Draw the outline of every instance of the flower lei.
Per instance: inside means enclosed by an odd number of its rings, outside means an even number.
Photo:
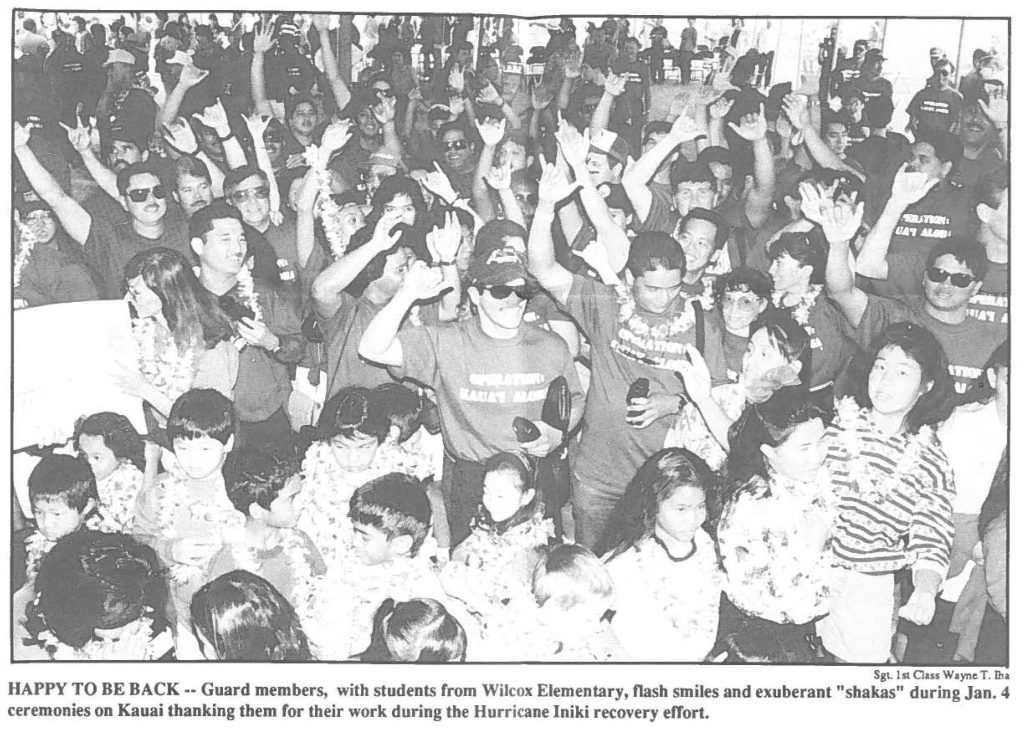
[[[621,329],[625,329],[636,335],[657,339],[663,339],[684,333],[694,326],[695,320],[692,309],[684,305],[672,319],[651,328],[636,311],[636,303],[630,288],[621,283],[614,287],[618,306],[618,318]]]
[[[140,373],[165,396],[173,401],[190,388],[194,378],[197,353],[195,349],[189,349],[182,353],[179,349],[166,325],[160,320],[151,317],[132,319],[132,330],[138,351],[138,361]]]
[[[863,456],[861,449],[861,439],[858,433],[862,430],[876,431],[868,416],[868,410],[859,408],[852,397],[846,397],[837,404],[837,418],[838,436],[846,454],[846,469],[858,494],[872,503],[881,504],[888,500],[889,495],[899,483],[912,473],[920,461],[921,455],[935,439],[931,426],[922,427],[916,434],[905,437],[906,443],[894,468],[890,471],[873,464]]]
[[[147,607],[144,611],[144,615],[136,620],[118,638],[94,638],[80,648],[75,648],[62,642],[48,629],[39,633],[37,639],[54,660],[62,661],[153,660],[162,657],[171,647],[170,633],[166,630],[156,637],[153,637],[153,619],[147,615],[154,611]]]
[[[224,493],[213,497],[212,501],[196,501],[188,497],[188,488],[185,476],[177,468],[164,476],[162,485],[163,491],[159,501],[158,518],[161,529],[161,538],[167,541],[172,541],[177,538],[175,519],[177,512],[185,505],[185,501],[192,500],[187,506],[189,516],[193,519],[220,525],[222,529],[222,534],[240,530],[244,523],[244,516],[233,507]],[[173,584],[185,584],[201,578],[205,572],[204,567],[169,561],[168,574]]]
[[[28,583],[34,583],[36,577],[43,558],[57,542],[48,539],[40,531],[36,530],[25,541],[27,554],[26,569],[26,578]]]
[[[280,546],[291,571],[291,575],[295,580],[295,585],[289,599],[300,618],[309,617],[313,595],[312,567],[308,561],[305,542],[298,531],[288,529]],[[261,575],[257,549],[240,537],[230,542],[230,549],[237,568],[248,570],[257,575]]]
[[[114,533],[127,532],[131,525],[137,497],[142,485],[143,476],[141,471],[130,462],[121,462],[114,472],[102,480],[97,482],[97,487],[100,498],[100,507],[97,515],[90,518],[87,523],[92,529]]]
[[[317,203],[317,213],[320,217],[330,248],[331,253],[334,259],[339,259],[346,253],[348,243],[345,239],[339,220],[341,209],[332,197],[331,182],[331,176],[325,167],[321,166],[319,158],[320,154],[319,149],[314,144],[306,148],[304,155],[308,164],[315,169],[319,193]]]
[[[13,268],[13,284],[14,288],[19,287],[23,271],[27,265],[33,250],[37,242],[37,238],[31,228],[21,221],[20,216],[15,215],[15,219],[19,232],[19,246],[15,258]]]
[[[790,310],[795,320],[802,326],[806,326],[809,321],[810,310],[823,290],[823,285],[810,285],[804,294],[800,296],[796,303],[790,306],[783,305],[787,292],[772,292],[772,298],[773,304],[778,308],[785,308]]]
[[[237,289],[245,304],[255,315],[254,320],[259,322],[263,321],[263,315],[255,289],[253,280],[251,267],[248,265],[243,265],[237,276]]]

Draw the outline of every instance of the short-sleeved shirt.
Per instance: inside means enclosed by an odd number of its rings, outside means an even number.
[[[989,357],[1005,338],[996,324],[984,323],[969,317],[959,324],[950,324],[937,320],[926,312],[923,295],[889,299],[875,295],[867,295],[868,303],[862,320],[856,332],[857,343],[863,348],[868,348],[870,342],[890,324],[906,321],[928,328],[943,347],[949,363],[949,370],[954,379],[956,390],[962,394],[979,378]]]
[[[14,291],[15,299],[22,298],[31,307],[57,303],[85,301],[99,299],[99,293],[94,277],[80,254],[76,257],[61,247],[77,247],[78,245],[66,240],[66,236],[59,230],[56,236],[64,238],[66,242],[56,242],[57,246],[36,245],[21,274],[20,284]]]
[[[512,426],[515,416],[539,422],[550,384],[560,376],[566,378],[573,404],[580,404],[584,396],[574,365],[564,342],[559,336],[532,325],[523,325],[513,339],[495,339],[485,334],[476,318],[466,322],[410,328],[399,333],[404,363],[394,374],[418,382],[435,390],[446,451],[456,459],[483,462],[498,452],[520,450]]]
[[[936,130],[948,132],[954,124],[959,121],[961,109],[963,105],[963,99],[959,92],[952,89],[945,89],[928,86],[916,93],[907,108],[909,116],[918,118],[918,130]]]
[[[863,76],[859,76],[848,83],[851,88],[861,91],[867,103],[875,98],[884,97],[892,100],[893,92],[893,87],[890,81],[882,77],[878,77],[871,79]]]
[[[809,386],[813,389],[827,385],[835,379],[846,359],[852,352],[852,344],[848,344],[845,319],[823,292],[816,297],[807,314],[806,323],[801,323],[810,338],[811,354],[811,374]],[[803,317],[797,316],[799,321]]]
[[[565,308],[581,327],[591,343],[592,377],[584,415],[584,424],[574,470],[578,479],[591,489],[620,496],[643,461],[662,447],[676,415],[667,415],[644,429],[634,429],[626,424],[626,396],[631,384],[639,377],[650,379],[650,393],[679,394],[684,390],[669,362],[683,358],[685,344],[696,344],[696,328],[662,337],[657,332],[660,325],[668,326],[684,308],[692,309],[691,301],[682,298],[665,314],[635,313],[642,322],[635,328],[620,324],[620,306],[615,288],[576,274]],[[705,357],[714,380],[724,383],[726,369],[718,338],[708,332],[714,321],[705,318]],[[664,363],[662,368],[651,363]],[[634,332],[646,329],[646,334]]]
[[[970,192],[949,181],[938,184],[918,202],[909,206],[901,216],[892,236],[890,246],[891,251],[896,252],[911,249],[930,251],[933,246],[942,240],[954,237],[964,237],[969,235],[971,198]]]
[[[296,306],[302,313],[310,296],[313,281],[326,264],[326,253],[319,243],[314,241],[312,250],[304,267],[300,264],[297,246],[297,223],[294,216],[286,215],[280,226],[272,224],[262,234],[275,252],[278,278],[282,285],[277,289],[290,294],[294,292],[297,296]]]

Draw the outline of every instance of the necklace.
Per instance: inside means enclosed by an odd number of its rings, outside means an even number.
[[[786,298],[787,292],[773,292],[772,295],[773,304],[778,308],[789,309],[797,323],[803,326],[808,326],[810,312],[818,297],[823,290],[823,285],[809,285],[807,289],[797,300],[793,305],[783,305]]]
[[[132,319],[132,330],[138,350],[138,361],[140,373],[167,398],[173,401],[190,388],[194,378],[197,354],[194,347],[181,352],[161,316],[152,317]]]
[[[263,322],[263,316],[254,284],[251,267],[248,265],[243,265],[237,276],[237,284],[238,292],[245,304],[254,314],[254,320],[258,322]]]
[[[37,238],[34,232],[21,219],[18,213],[15,211],[15,220],[19,233],[19,244],[13,267],[13,284],[14,288],[19,287],[23,271],[27,265],[33,250],[37,242]]]
[[[279,545],[288,566],[290,577],[295,581],[289,599],[300,618],[309,617],[313,593],[312,568],[307,559],[306,546],[301,534],[293,529],[282,529],[283,537]],[[240,532],[234,541],[230,542],[230,549],[236,566],[262,576],[262,564],[259,559],[259,550],[245,539],[244,535]]]

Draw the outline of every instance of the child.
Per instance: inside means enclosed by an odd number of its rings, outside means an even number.
[[[389,472],[405,472],[405,458],[392,442],[386,440],[389,434],[390,426],[380,398],[370,389],[350,387],[341,390],[325,407],[317,429],[323,438],[309,447],[302,465],[304,480],[305,504],[300,514],[299,527],[309,535],[320,550],[330,568],[338,555],[338,549],[347,542],[351,534],[351,526],[348,519],[349,501],[357,487]]]
[[[483,616],[503,611],[508,606],[510,597],[529,594],[532,572],[554,534],[553,520],[544,518],[543,505],[534,486],[534,468],[526,456],[502,452],[485,462],[482,505],[472,523],[470,536],[459,545],[442,573],[442,583],[448,593],[463,600]]]
[[[175,401],[168,416],[167,437],[172,444],[174,462],[172,469],[140,492],[133,532],[137,538],[153,547],[168,570],[171,601],[169,613],[176,625],[176,643],[190,642],[187,624],[190,599],[199,585],[210,560],[224,543],[223,534],[241,529],[245,518],[232,505],[227,496],[221,469],[234,444],[236,419],[232,402],[213,389],[197,389],[186,392]],[[178,657],[184,655],[179,644]]]
[[[431,599],[416,599],[398,603],[389,598],[383,602],[375,615],[370,647],[356,658],[363,662],[405,662],[428,663],[461,662],[465,660],[467,638],[465,631],[457,619],[452,616],[441,603]]]
[[[24,615],[29,638],[26,644],[15,642],[16,653],[24,649],[23,661],[32,653],[33,645],[55,660],[166,660],[172,657],[172,643],[160,610],[164,603],[165,587],[158,560],[153,550],[126,535],[82,531],[67,535],[58,542],[43,561],[36,582],[37,596]]]
[[[125,532],[130,529],[134,516],[137,497],[143,482],[144,454],[144,442],[129,420],[122,415],[110,412],[102,412],[90,416],[81,421],[76,429],[75,442],[80,454],[84,455],[95,476],[99,498],[98,516],[90,521],[90,528],[115,533]]]
[[[325,566],[319,551],[305,533],[294,528],[298,517],[298,505],[302,483],[295,462],[252,448],[243,448],[229,455],[224,467],[227,495],[235,509],[246,517],[244,530],[237,535],[214,556],[207,571],[207,577],[213,578],[235,569],[244,569],[266,579],[288,599],[301,617],[307,616],[311,598],[313,578],[324,574]]]
[[[193,596],[190,607],[192,630],[198,642],[203,657],[209,660],[244,661],[313,661],[307,639],[295,610],[270,582],[245,570],[236,570],[220,576],[204,585]]]
[[[618,510],[623,520],[612,528],[607,544],[614,548],[605,560],[616,585],[618,600],[612,626],[633,661],[701,662],[711,650],[717,634],[722,581],[713,542],[701,527],[707,516],[705,497],[714,479],[706,463],[682,448],[666,448],[646,459],[627,489]]]
[[[29,498],[37,528],[25,541],[26,552],[25,575],[26,583],[30,585],[34,582],[42,560],[58,540],[84,527],[99,502],[95,478],[87,463],[83,460],[64,455],[45,456],[36,466],[28,478]]]
[[[374,614],[384,600],[390,597],[431,597],[448,601],[433,570],[429,550],[425,549],[431,521],[430,504],[419,481],[409,475],[391,473],[375,479],[360,488],[351,496],[348,517],[351,523],[351,537],[337,563],[320,583],[313,618],[306,628],[322,660],[345,660],[366,648],[371,636]]]

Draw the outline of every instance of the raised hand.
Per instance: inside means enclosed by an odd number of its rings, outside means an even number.
[[[257,54],[265,54],[274,46],[274,21],[272,19],[263,23],[259,31],[254,34],[253,45],[253,51]]]
[[[542,83],[535,86],[531,94],[532,107],[536,110],[545,109],[554,99],[554,94],[547,84]]]
[[[422,93],[419,87],[413,87],[409,92],[407,96],[410,102],[418,102],[422,100]]]
[[[412,264],[399,289],[413,300],[428,300],[440,294],[446,286],[440,269],[431,267],[420,259]]]
[[[198,151],[198,144],[191,126],[184,120],[180,118],[170,125],[165,125],[162,129],[162,137],[169,145],[180,153],[187,155],[195,155]]]
[[[560,126],[554,135],[566,161],[574,169],[586,165],[586,157],[589,151],[590,146],[589,129],[583,135],[571,125],[565,124]]]
[[[207,127],[216,131],[219,136],[223,137],[230,133],[230,126],[226,112],[219,98],[215,102],[215,103],[205,108],[202,113],[194,113],[192,117]]]
[[[27,146],[30,139],[32,126],[29,124],[23,125],[16,121],[15,121],[13,126],[14,134],[14,148],[22,148]]]
[[[497,191],[511,190],[512,168],[512,161],[508,160],[505,164],[493,167],[485,173],[484,178],[488,185],[493,189]]]
[[[449,107],[453,115],[457,117],[462,114],[466,107],[466,101],[460,96],[456,95],[449,98]]]
[[[739,125],[733,123],[729,123],[730,128],[745,140],[752,142],[764,139],[767,133],[767,123],[764,113],[764,104],[762,103],[758,112],[744,115],[740,118]]]
[[[80,154],[88,151],[91,147],[91,128],[83,125],[80,119],[76,119],[76,127],[72,128],[62,123],[59,124],[66,131],[69,141],[74,149]]]
[[[243,117],[243,120],[250,133],[254,145],[259,146],[263,146],[263,134],[267,128],[271,119],[270,117],[264,117],[256,113],[252,115]]]
[[[428,173],[423,183],[428,190],[436,196],[443,200],[447,205],[451,205],[459,197],[447,176],[441,168],[439,164],[435,161],[434,166],[435,170]]]
[[[458,219],[454,212],[447,212],[443,227],[436,227],[425,236],[428,249],[435,264],[444,263],[450,263],[454,261],[458,252],[462,238],[462,234]]]
[[[381,98],[381,100],[371,108],[374,116],[380,124],[384,125],[394,121],[396,115],[397,101],[397,97]]]
[[[578,186],[570,183],[563,172],[554,165],[546,162],[542,159],[542,174],[539,182],[538,191],[539,201],[555,204],[571,196]]]
[[[506,130],[506,118],[499,121],[489,119],[482,122],[477,122],[476,126],[482,140],[486,147],[496,147],[504,138]]]
[[[321,141],[321,147],[333,151],[338,150],[344,147],[352,137],[351,127],[352,123],[348,120],[344,120],[331,123],[324,131]]]
[[[692,114],[692,109],[684,109],[682,114],[677,117],[672,124],[669,134],[680,143],[687,142],[694,139],[704,132],[704,128]]]
[[[617,97],[624,93],[626,85],[626,78],[610,71],[605,80],[604,91],[612,97]]]
[[[312,14],[312,22],[315,28],[319,31],[329,31],[330,27],[331,14],[323,13]]]
[[[726,98],[725,96],[721,96],[708,106],[710,117],[713,119],[723,119],[731,110],[734,104],[734,100]]]
[[[684,348],[686,358],[674,363],[677,367],[677,374],[681,379],[687,394],[692,401],[699,405],[710,398],[712,381],[707,364],[700,352],[691,344],[687,344]]]
[[[476,100],[481,103],[487,103],[501,105],[502,101],[501,95],[499,93],[492,84],[488,82],[479,92]]]
[[[855,237],[861,226],[864,210],[864,202],[856,204],[851,208],[848,204],[841,203],[833,203],[831,207],[822,207],[823,219],[821,223],[822,229],[829,243],[848,242]]]
[[[987,103],[979,99],[978,103],[981,110],[997,129],[1005,129],[1008,121],[1009,105],[1005,95],[1005,90],[998,92],[993,92],[990,96],[989,102]]]
[[[921,200],[933,187],[939,183],[939,179],[929,177],[926,173],[908,171],[906,162],[897,171],[892,184],[890,200],[898,206],[905,208]]]
[[[789,94],[784,97],[782,107],[786,117],[794,128],[799,131],[807,128],[810,124],[810,116],[807,99],[805,96],[798,94]]]
[[[179,84],[181,84],[186,88],[190,88],[194,87],[204,80],[209,74],[208,70],[201,69],[193,64],[190,57],[189,63],[183,64],[179,78]]]
[[[383,214],[376,224],[371,241],[382,251],[386,251],[395,245],[401,236],[401,232],[393,230],[397,224],[401,222],[401,214],[396,212]]]
[[[461,93],[465,87],[465,77],[461,68],[457,65],[454,65],[449,73],[448,82],[448,87],[451,89]]]

